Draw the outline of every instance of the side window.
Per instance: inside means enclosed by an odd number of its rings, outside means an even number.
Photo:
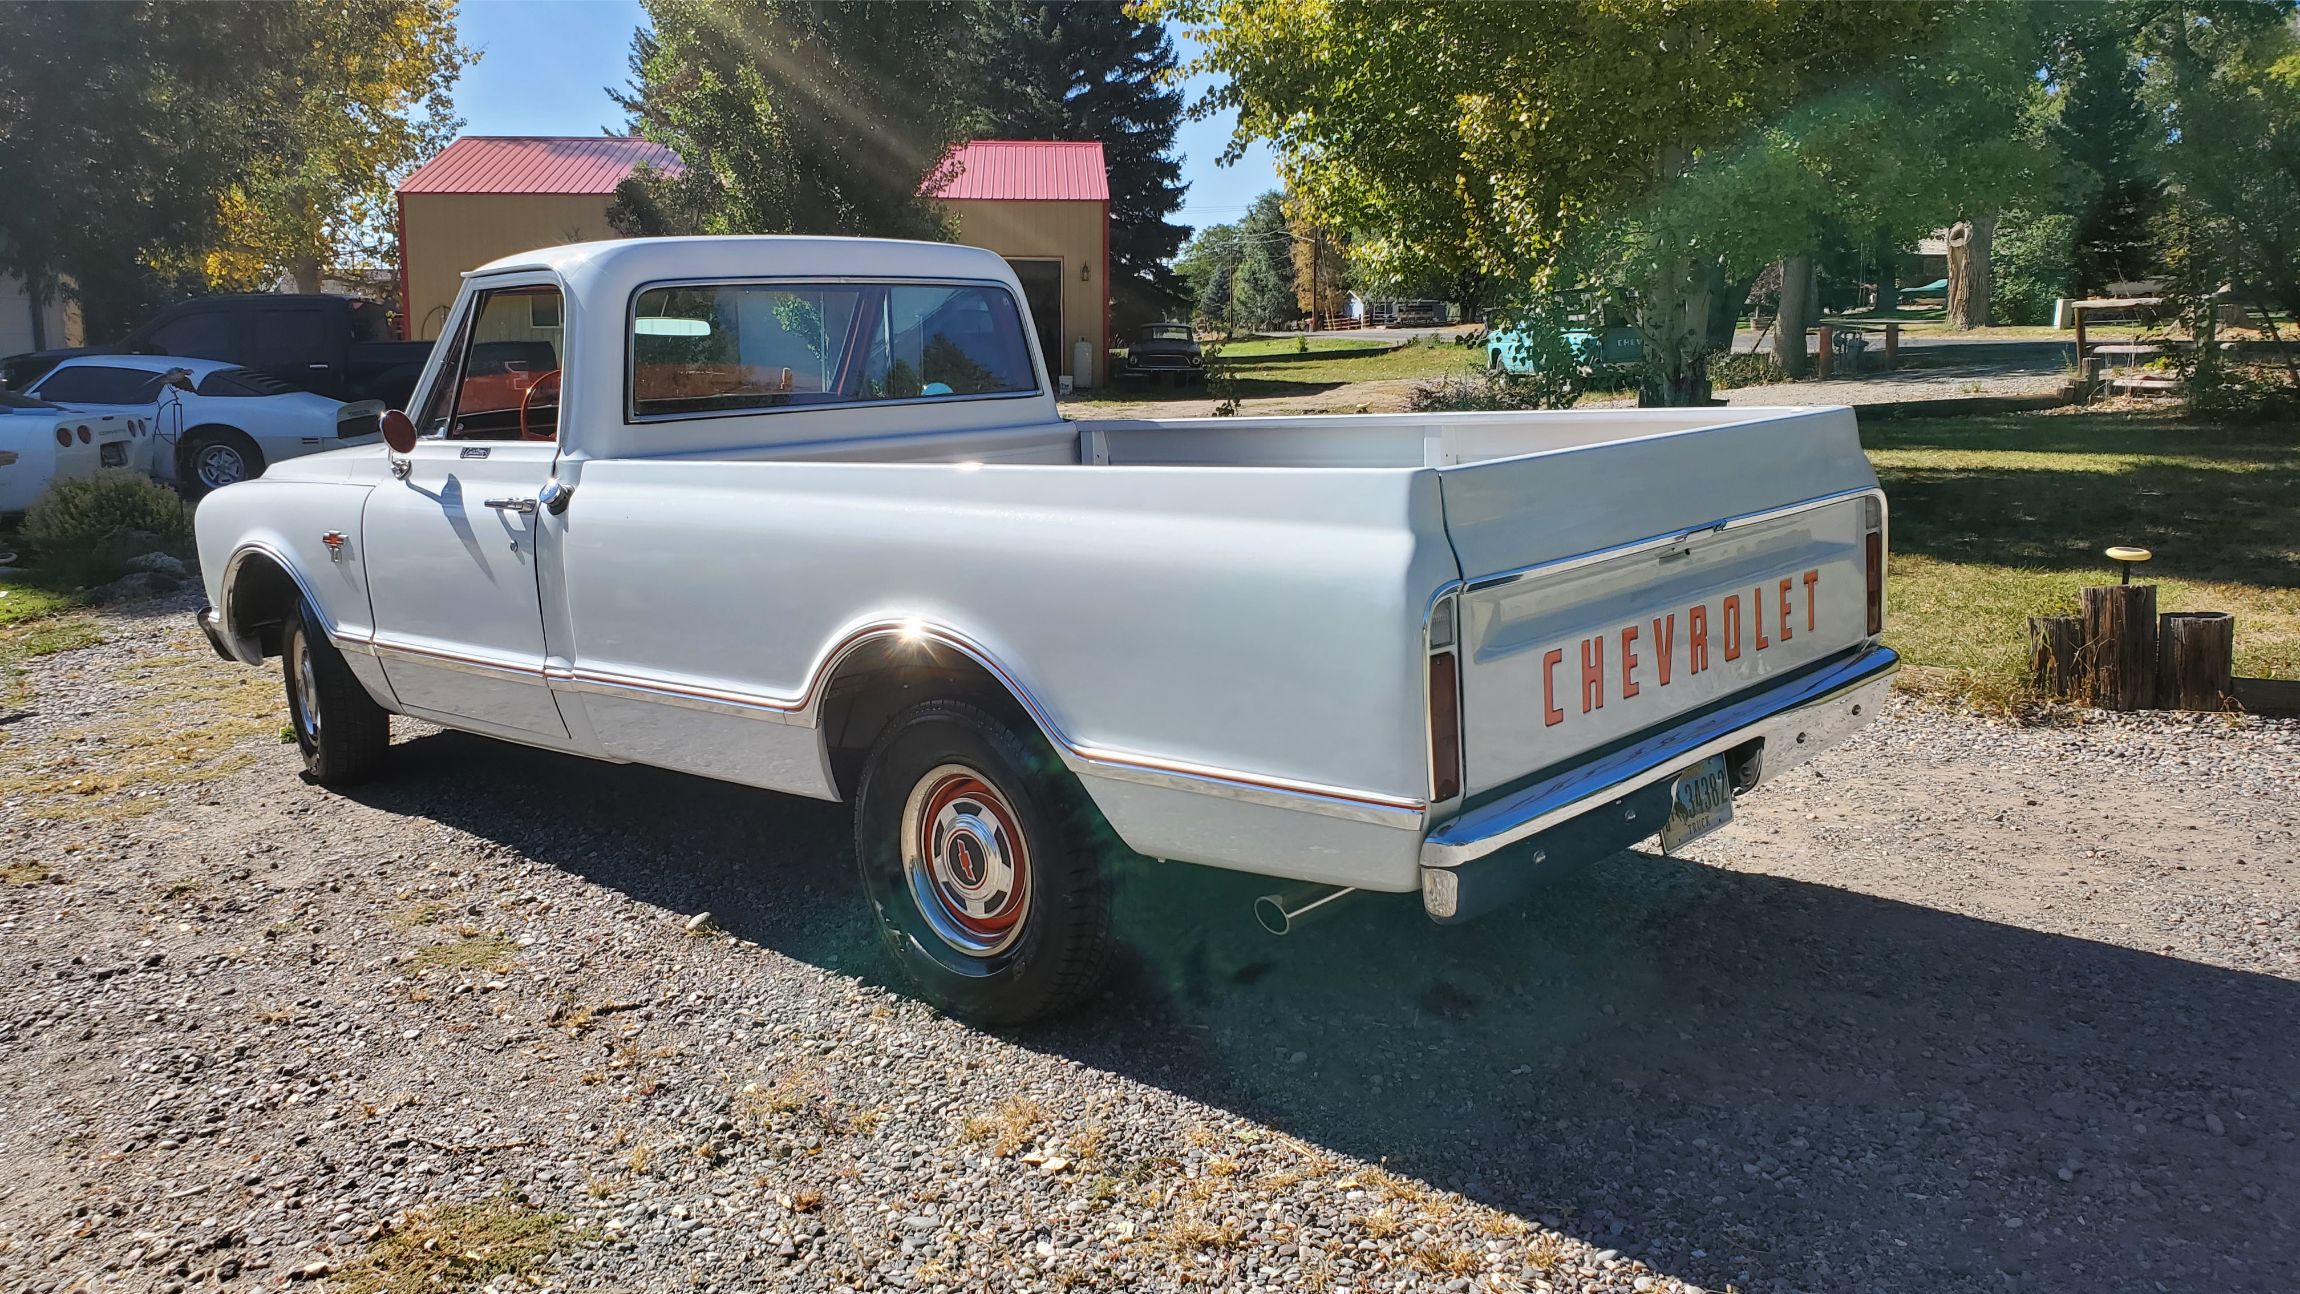
[[[1038,388],[1018,310],[1005,289],[977,285],[727,284],[653,288],[640,292],[631,322],[629,412],[640,418],[868,401],[1036,392]]]
[[[58,368],[35,387],[32,393],[40,399],[61,404],[139,405],[154,403],[163,375],[143,370],[99,365],[76,365]]]
[[[456,438],[493,440],[556,439],[561,387],[561,294],[556,287],[539,286],[496,290],[480,294],[455,344],[460,352],[452,381],[443,380],[425,412],[424,432]]]
[[[229,344],[223,318],[217,311],[207,310],[193,312],[155,328],[148,336],[148,342],[158,353],[197,358],[230,359],[235,358],[224,353]]]
[[[325,312],[309,308],[253,310],[226,317],[228,353],[214,356],[247,366],[294,369],[311,362],[334,357],[326,341]]]

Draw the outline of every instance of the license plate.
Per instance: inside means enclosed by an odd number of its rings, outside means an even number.
[[[1671,852],[1714,831],[1732,820],[1733,798],[1724,757],[1716,756],[1702,761],[1678,775],[1673,784],[1670,814],[1660,834],[1660,844],[1665,853]]]
[[[106,467],[125,467],[127,460],[127,445],[118,441],[100,445],[100,465]]]

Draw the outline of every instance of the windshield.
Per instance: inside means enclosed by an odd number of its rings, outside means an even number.
[[[1155,324],[1144,327],[1138,335],[1138,339],[1146,341],[1161,340],[1190,341],[1194,340],[1194,334],[1189,326],[1180,324]]]

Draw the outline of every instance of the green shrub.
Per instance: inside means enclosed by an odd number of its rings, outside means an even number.
[[[1999,224],[1993,246],[1992,322],[2001,325],[2049,326],[2055,300],[2072,295],[2076,226],[2073,218],[2059,213],[2031,216],[2007,215]]]
[[[50,574],[80,584],[105,584],[124,574],[128,560],[155,550],[186,557],[192,549],[191,512],[174,492],[136,472],[112,471],[57,481],[26,511],[19,534]]]

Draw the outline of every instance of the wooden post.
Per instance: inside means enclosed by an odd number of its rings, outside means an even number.
[[[1827,380],[1832,376],[1833,364],[1833,341],[1834,331],[1832,326],[1823,324],[1817,328],[1817,347],[1815,361],[1817,379]]]
[[[2166,613],[2160,619],[2157,704],[2165,708],[2213,712],[2222,711],[2233,694],[2233,616],[2220,612]]]
[[[2074,356],[2078,370],[2083,373],[2086,356],[2086,340],[2085,311],[2082,303],[2072,303],[2071,310],[2074,333]]]
[[[1900,326],[1898,322],[1886,322],[1884,331],[1883,365],[1888,371],[1897,367],[1897,356],[1900,334]]]
[[[2084,690],[2096,706],[2121,711],[2151,708],[2154,702],[2158,637],[2155,585],[2089,586],[2080,591],[2085,647]]]
[[[2030,616],[2028,620],[2032,684],[2046,696],[2064,699],[2070,697],[2078,685],[2082,644],[2082,620],[2074,616]]]

